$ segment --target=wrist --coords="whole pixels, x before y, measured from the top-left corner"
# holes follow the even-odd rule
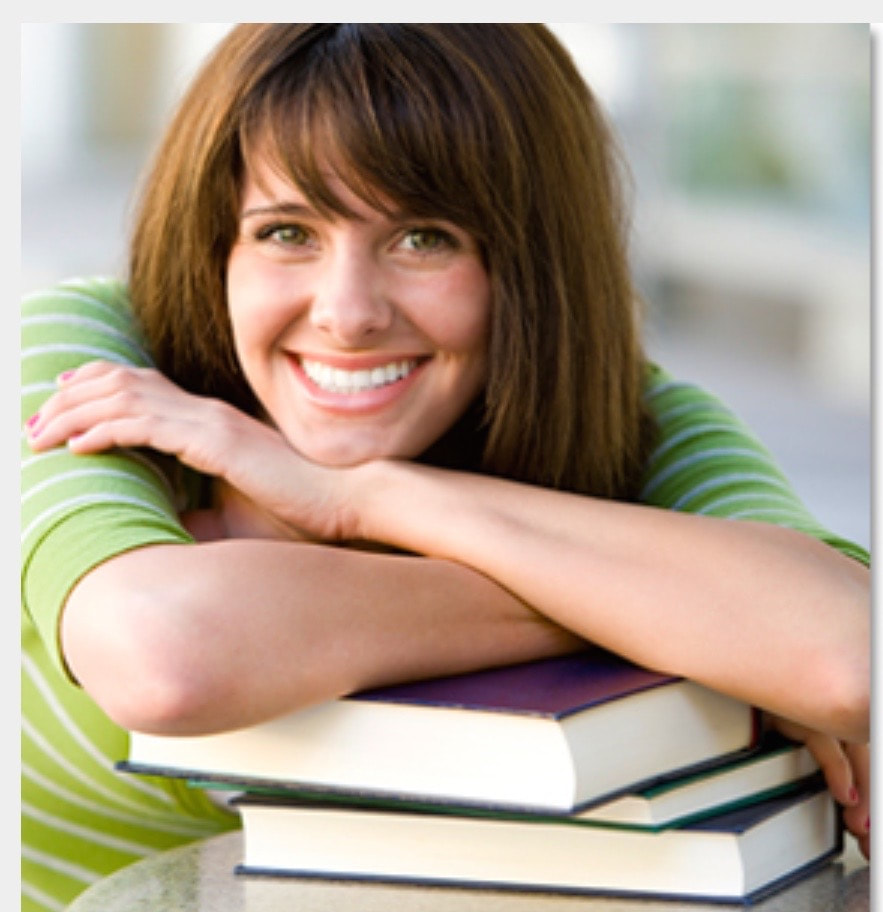
[[[383,523],[385,494],[394,482],[394,472],[390,472],[390,464],[385,460],[372,460],[350,468],[339,470],[341,477],[335,487],[340,498],[340,526],[342,539],[372,541],[395,544],[389,540],[389,522]]]
[[[441,526],[457,512],[463,518],[465,506],[459,493],[452,494],[450,479],[453,473],[404,460],[383,459],[365,463],[353,469],[350,503],[352,510],[352,528],[357,529],[357,537],[380,542],[407,551],[435,557],[448,557],[439,535]]]

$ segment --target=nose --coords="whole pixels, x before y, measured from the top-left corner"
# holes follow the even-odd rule
[[[394,318],[394,307],[390,299],[380,266],[369,256],[348,247],[326,261],[314,288],[310,316],[313,326],[333,339],[338,344],[353,348],[372,340],[390,326]]]

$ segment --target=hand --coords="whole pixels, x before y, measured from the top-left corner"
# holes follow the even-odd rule
[[[788,738],[805,744],[820,766],[832,796],[844,807],[844,823],[847,829],[856,839],[864,858],[870,858],[870,754],[868,744],[842,742],[826,734],[780,717],[770,716],[769,720],[774,727]]]
[[[238,502],[228,493],[217,517],[190,516],[198,538],[211,538],[241,535],[244,528],[256,531],[255,512],[264,512],[260,537],[314,538],[328,541],[352,537],[345,523],[344,470],[331,469],[311,463],[295,451],[277,430],[222,401],[187,393],[156,370],[130,367],[94,361],[59,377],[59,388],[26,424],[30,446],[39,452],[65,443],[76,454],[96,453],[116,447],[147,447],[171,454],[198,471],[222,480],[243,495]],[[242,508],[247,501],[253,502],[247,511]],[[273,535],[264,535],[272,524]],[[220,534],[222,520],[226,534]]]

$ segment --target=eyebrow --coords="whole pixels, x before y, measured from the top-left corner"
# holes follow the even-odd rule
[[[300,218],[317,216],[317,211],[310,204],[290,201],[279,201],[251,207],[242,211],[239,217],[240,222],[254,216],[280,215]],[[396,211],[386,214],[386,218],[392,221],[405,221],[417,217],[404,211]],[[357,221],[364,221],[363,217],[356,214],[348,216],[339,216]]]
[[[240,215],[240,219],[244,219],[250,217],[259,215],[278,214],[301,216],[311,213],[313,210],[309,207],[303,204],[290,202],[280,202],[261,206],[251,207],[243,211]]]

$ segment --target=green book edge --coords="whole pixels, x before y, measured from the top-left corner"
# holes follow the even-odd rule
[[[808,783],[820,778],[820,773],[816,772],[805,777],[777,786],[753,792],[671,820],[663,824],[634,824],[593,819],[581,819],[577,816],[522,812],[450,805],[407,799],[397,800],[360,794],[344,794],[318,789],[301,790],[294,788],[281,788],[239,785],[221,780],[192,778],[187,780],[189,786],[196,789],[233,792],[321,806],[334,805],[340,807],[382,810],[402,810],[416,813],[504,820],[513,820],[540,824],[554,822],[587,827],[656,832],[683,827],[690,823],[803,789]],[[653,797],[709,775],[709,770],[666,782],[638,791],[641,796]],[[721,772],[741,764],[737,762],[717,768],[714,772]],[[786,745],[778,750],[770,751],[770,755],[789,749]]]

